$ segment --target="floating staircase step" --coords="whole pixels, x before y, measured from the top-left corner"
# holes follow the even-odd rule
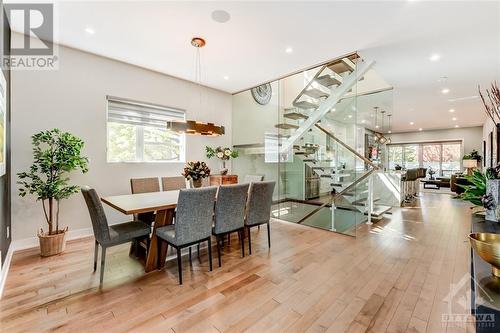
[[[355,63],[350,60],[346,58],[344,58],[334,63],[328,65],[328,68],[334,72],[338,74],[344,73],[347,72],[352,72],[355,68]]]
[[[331,75],[328,74],[320,76],[315,81],[323,86],[328,88],[334,85],[340,85],[342,82],[342,77],[338,75]]]
[[[304,109],[316,109],[319,105],[316,103],[315,103],[308,101],[299,101],[301,102],[296,102],[295,101],[294,106]]]
[[[376,218],[379,217],[380,217],[384,214],[390,211],[393,208],[390,206],[378,205],[374,205],[372,210],[371,215]],[[367,213],[369,212],[365,212],[365,215],[369,214]]]
[[[317,163],[317,160],[315,159],[303,159],[303,162],[312,162],[313,164]]]
[[[329,94],[321,90],[316,88],[311,88],[313,89],[308,89],[304,91],[304,94],[313,98],[319,98],[328,97],[329,95]]]
[[[290,113],[286,113],[282,116],[285,118],[291,119],[293,120],[306,119],[309,117],[305,115],[297,112],[288,112]]]
[[[355,196],[363,194],[368,194],[368,190],[365,190],[361,191],[350,191],[343,194],[345,196]]]
[[[358,199],[352,202],[353,205],[365,206],[366,202],[367,204],[368,198],[361,198],[359,199]],[[380,198],[375,198],[374,197],[373,202],[376,202],[380,200]]]
[[[283,123],[275,125],[276,128],[288,130],[286,129],[295,129],[299,128],[299,126],[291,124]]]

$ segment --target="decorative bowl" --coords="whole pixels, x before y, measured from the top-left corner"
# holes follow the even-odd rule
[[[486,233],[473,233],[469,235],[469,239],[472,247],[476,252],[482,259],[490,264],[492,268],[492,274],[495,276],[500,277],[500,234]]]

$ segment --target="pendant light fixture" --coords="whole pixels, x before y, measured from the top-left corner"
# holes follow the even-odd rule
[[[388,134],[391,134],[392,133],[391,126],[391,118],[392,114],[388,114]],[[390,144],[392,141],[390,137],[388,137],[387,140],[387,144]]]
[[[216,136],[225,134],[224,126],[218,126],[212,123],[204,123],[193,120],[189,120],[185,121],[173,121],[167,122],[167,129],[180,133],[183,133],[193,135]],[[195,82],[198,84],[200,109],[202,108],[202,99],[201,70],[201,60],[200,49],[206,45],[206,41],[200,37],[193,37],[191,41],[191,45],[196,48]]]
[[[378,107],[374,107],[375,113],[375,128],[378,129]],[[380,138],[380,137],[379,133],[375,132],[374,135],[373,139],[376,143]]]
[[[387,138],[382,134],[379,140],[380,143],[383,144],[387,143]],[[385,111],[383,110],[381,111],[382,117],[382,122],[381,120],[382,124],[382,133],[384,129],[384,117]]]

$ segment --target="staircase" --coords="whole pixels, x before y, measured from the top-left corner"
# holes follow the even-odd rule
[[[363,77],[372,66],[373,62],[368,63],[362,60],[356,53],[324,65],[317,71],[292,102],[292,107],[284,109],[281,122],[275,125],[282,135],[279,146],[282,155],[292,154],[312,169],[315,174],[319,176],[321,181],[329,181],[330,200],[319,205],[317,209],[305,216],[300,223],[325,208],[349,210],[365,215],[368,225],[374,220],[380,220],[382,216],[390,211],[391,206],[377,205],[378,198],[374,198],[371,183],[371,175],[379,168],[354,149],[346,144],[327,129],[321,125],[321,121],[349,93],[353,94],[352,90],[357,82],[363,80]],[[338,145],[364,162],[367,167],[363,170],[345,170],[327,158],[318,156],[319,145],[309,144],[297,144],[307,133],[313,129],[321,131]]]

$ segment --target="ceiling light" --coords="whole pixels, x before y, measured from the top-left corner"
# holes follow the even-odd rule
[[[417,130],[421,131],[424,129],[420,128]]]
[[[441,90],[441,93],[443,94],[447,94],[451,91],[447,88],[445,88]]]
[[[441,56],[438,54],[432,54],[429,58],[430,61],[435,62],[439,60]]]
[[[336,108],[332,108],[332,110],[330,111],[335,112],[336,110]]]
[[[284,50],[286,51],[284,52],[289,54],[293,52],[293,49],[290,47],[288,47]]]
[[[455,128],[459,128],[459,125],[455,125]]]
[[[348,118],[352,118],[352,115],[348,115]]]
[[[86,27],[85,30],[85,32],[92,35],[95,34],[95,30],[94,29],[90,27]]]
[[[450,109],[449,111],[450,113],[454,113],[455,111],[455,109]]]
[[[387,132],[390,134],[393,132],[390,130]]]
[[[362,121],[361,119],[361,123],[365,123],[367,121],[363,119]]]
[[[228,76],[224,76],[223,79],[225,80],[229,80],[229,77]]]
[[[378,129],[380,127],[377,125],[374,127]]]
[[[453,117],[452,120],[455,121],[458,119],[455,117]]]
[[[211,18],[215,21],[219,23],[225,23],[229,21],[231,16],[230,15],[227,11],[221,10],[216,10],[211,13]]]
[[[411,123],[410,121],[410,125],[414,125],[414,124],[413,120]]]

